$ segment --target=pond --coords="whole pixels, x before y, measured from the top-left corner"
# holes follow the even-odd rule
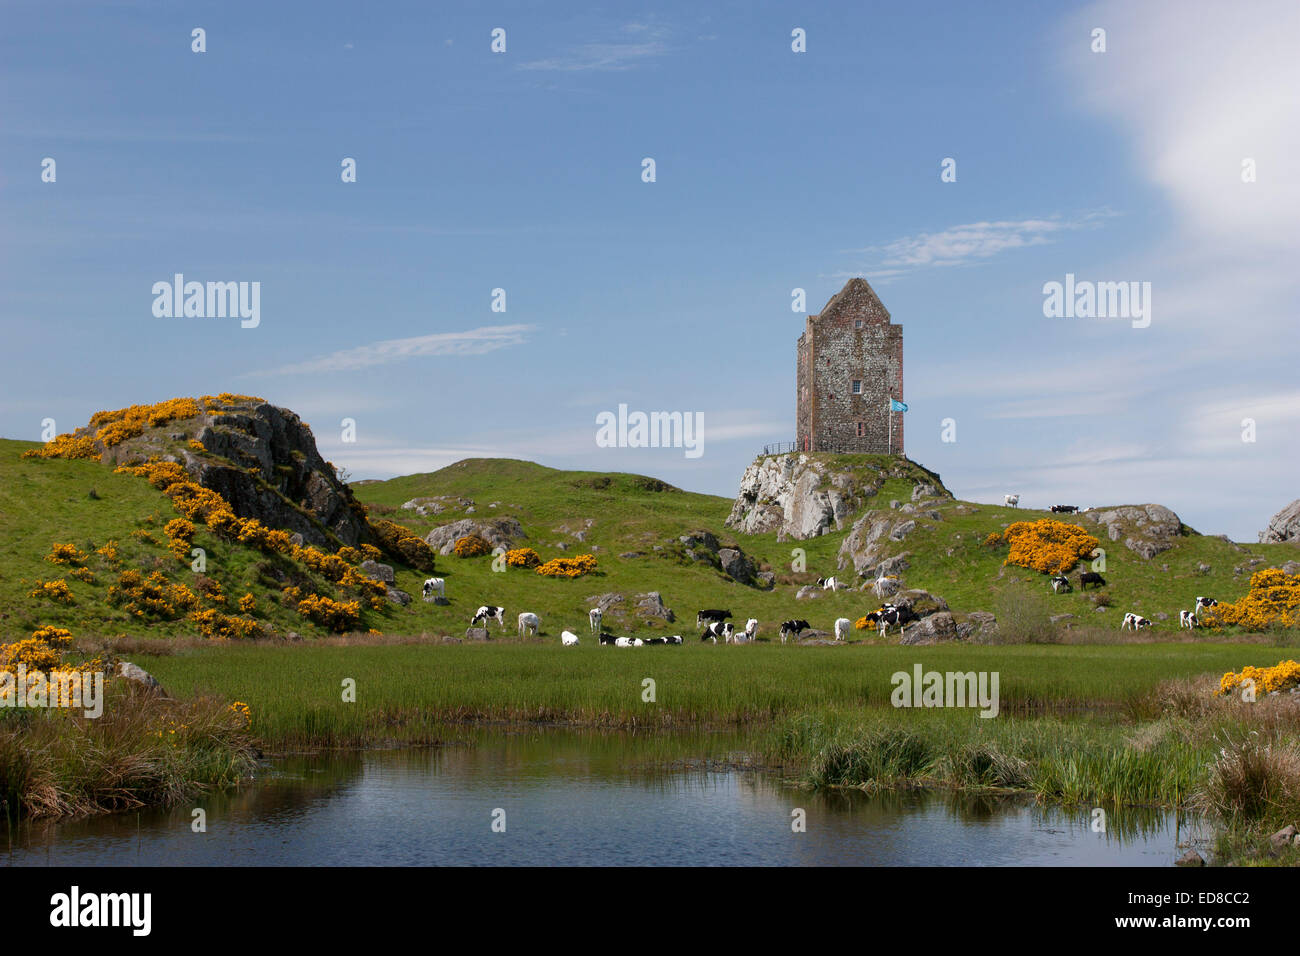
[[[255,784],[167,810],[136,812],[56,823],[26,822],[7,831],[1,859],[8,865],[362,866],[371,865],[811,865],[818,866],[997,865],[1170,866],[1191,837],[1205,837],[1169,811],[1111,812],[1103,832],[1095,832],[1089,811],[1043,808],[1019,799],[972,798],[929,792],[809,792],[748,768],[741,738],[697,733],[651,735],[564,729],[481,728],[451,731],[444,747],[277,757]],[[206,832],[193,831],[195,807],[206,814]],[[715,762],[682,759],[702,752],[719,756]]]

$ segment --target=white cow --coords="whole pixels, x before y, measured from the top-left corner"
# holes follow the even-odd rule
[[[1151,627],[1153,622],[1133,612],[1127,612],[1121,625],[1121,630],[1131,630],[1136,631],[1142,628]]]
[[[1013,507],[1018,507],[1020,495],[1016,494],[1014,495],[1004,495],[1004,501],[1006,506]]]
[[[1179,613],[1180,625],[1180,629],[1185,628],[1191,630],[1197,628],[1199,624],[1194,611],[1181,610]]]
[[[480,606],[475,613],[470,622],[471,626],[477,626],[481,621],[485,626],[488,620],[496,619],[504,632],[505,625],[504,622],[504,607],[498,606]]]
[[[845,618],[837,618],[834,625],[835,639],[840,642],[847,641],[852,623],[851,619]]]
[[[526,631],[535,636],[538,632],[540,624],[540,619],[536,614],[529,612],[524,612],[518,615],[518,631],[520,636],[524,636]]]
[[[883,598],[892,595],[898,591],[900,584],[896,577],[887,576],[881,573],[874,583],[873,589],[877,597]]]
[[[834,591],[838,589],[839,585],[835,577],[830,577],[828,578],[818,578],[817,583],[823,590],[829,590]]]
[[[602,613],[601,609],[598,607],[589,610],[589,620],[590,628],[593,634],[599,634],[601,629]]]
[[[574,646],[579,644],[579,640],[577,635],[565,629],[561,634],[562,646]]]
[[[441,598],[445,597],[445,582],[443,578],[433,577],[428,579],[424,582],[422,592],[424,600],[428,601],[434,598]]]
[[[759,623],[758,619],[747,619],[745,630],[737,634],[734,639],[735,643],[747,642],[751,642],[756,640]]]
[[[617,637],[614,642],[615,646],[620,647],[629,647],[634,646],[633,640],[631,638],[623,637]]]

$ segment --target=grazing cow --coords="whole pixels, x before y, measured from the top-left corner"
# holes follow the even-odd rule
[[[800,632],[811,627],[808,621],[801,619],[796,620],[788,620],[782,623],[780,630],[781,643],[785,643],[789,635],[797,638]]]
[[[731,610],[709,609],[697,611],[697,627],[704,627],[707,622],[720,622],[732,616]]]
[[[838,618],[835,622],[834,626],[835,640],[841,642],[847,641],[852,623],[851,619],[845,618]]]
[[[614,641],[614,645],[618,647],[629,647],[634,646],[633,639],[625,637],[617,637]]]
[[[1126,613],[1121,626],[1121,630],[1131,630],[1136,631],[1142,628],[1151,627],[1153,622],[1133,612]]]
[[[1199,623],[1197,619],[1194,611],[1183,610],[1179,611],[1180,629],[1185,628],[1191,630],[1199,627]]]
[[[1090,571],[1081,572],[1080,579],[1080,590],[1086,590],[1087,585],[1092,584],[1098,587],[1105,586],[1106,582],[1102,576],[1098,573]]]
[[[1015,508],[1018,507],[1019,499],[1019,494],[1012,495],[1004,495],[1004,502],[1006,506]]]
[[[876,622],[882,636],[887,637],[888,626],[895,625],[901,627],[918,619],[917,615],[910,608],[887,604],[876,611],[866,615],[868,621]]]
[[[709,640],[716,644],[718,635],[724,638],[724,643],[730,643],[734,630],[734,625],[728,622],[720,621],[715,621],[708,624],[705,628],[704,632],[701,636],[701,641]]]
[[[589,622],[590,628],[593,634],[599,634],[601,628],[602,612],[600,608],[592,608],[589,612]]]
[[[665,637],[655,637],[653,638],[645,639],[644,644],[648,646],[656,645],[664,645],[668,643],[668,639]]]
[[[1078,506],[1070,505],[1054,505],[1049,509],[1053,513],[1071,514],[1080,512]]]
[[[1057,574],[1051,578],[1050,582],[1053,593],[1067,593],[1072,591],[1073,589],[1067,577],[1063,574]]]
[[[819,577],[817,580],[817,586],[825,590],[838,590],[839,584],[835,577],[823,578]]]
[[[882,598],[896,593],[900,586],[897,578],[888,576],[881,573],[874,583],[873,590],[877,597]]]
[[[735,636],[735,643],[746,642],[752,642],[756,639],[759,623],[758,619],[747,619],[745,630]]]
[[[683,638],[679,635],[672,635],[665,638],[666,643],[676,645],[681,645],[683,642]]]
[[[578,645],[579,639],[577,635],[565,629],[561,634],[562,646],[571,646]]]
[[[1193,613],[1199,622],[1199,616],[1202,610],[1207,610],[1216,607],[1219,603],[1217,600],[1209,597],[1197,596],[1195,606]]]
[[[617,638],[608,632],[601,632],[598,639],[601,645],[612,645],[616,644]]]
[[[529,612],[524,612],[518,615],[518,632],[521,637],[524,636],[526,631],[535,637],[538,633],[540,624],[540,619],[536,614]]]
[[[425,601],[429,601],[432,598],[441,598],[445,597],[445,582],[443,578],[433,577],[426,580],[423,585],[422,594]]]
[[[480,621],[485,625],[489,619],[496,619],[503,630],[505,629],[504,618],[504,608],[497,606],[480,606],[471,619],[471,626],[477,625]]]

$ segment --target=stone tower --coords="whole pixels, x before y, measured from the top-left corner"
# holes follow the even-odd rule
[[[807,316],[806,327],[797,344],[797,404],[796,443],[798,450],[844,453],[892,453],[902,455],[904,451],[903,413],[889,411],[889,398],[903,400],[903,353],[902,326],[891,323],[887,309],[864,278],[853,278],[826,304],[820,314]],[[892,449],[889,437],[892,416]]]

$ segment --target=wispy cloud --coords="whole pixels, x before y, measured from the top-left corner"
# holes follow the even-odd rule
[[[482,327],[469,330],[381,341],[332,353],[272,370],[272,374],[300,374],[357,370],[422,357],[450,355],[480,355],[527,342],[526,334],[535,326],[524,324]]]
[[[936,232],[925,232],[899,238],[884,244],[850,251],[874,257],[874,263],[866,270],[874,278],[891,278],[923,268],[967,265],[996,256],[1007,251],[1049,244],[1061,233],[1097,225],[1109,213],[1095,212],[1074,219],[1056,218],[986,221],[958,225]]]
[[[642,23],[629,23],[621,30],[629,39],[586,43],[573,48],[560,55],[526,62],[519,65],[520,70],[567,72],[596,71],[614,72],[631,70],[651,59],[667,54],[670,49],[666,42],[667,30]]]

